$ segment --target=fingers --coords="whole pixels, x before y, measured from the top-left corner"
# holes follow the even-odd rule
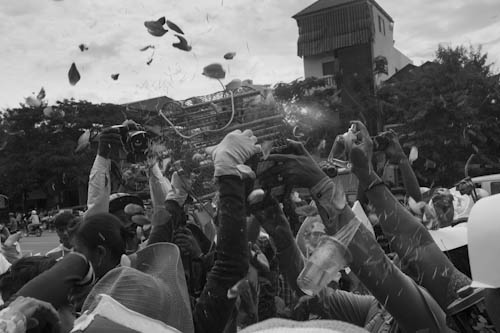
[[[251,129],[247,129],[243,131],[242,135],[250,137],[254,136],[253,135],[253,131]],[[241,131],[240,132],[241,134]]]
[[[212,156],[217,146],[212,146],[205,148],[205,152],[210,155]]]
[[[369,138],[370,136],[368,131],[366,127],[363,122],[356,120],[355,121],[351,121],[350,123],[356,125],[356,130],[361,134],[362,138]]]

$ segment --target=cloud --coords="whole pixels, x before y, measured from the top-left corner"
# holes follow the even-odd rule
[[[234,78],[249,79],[261,84],[292,80],[303,76],[302,60],[296,56],[298,30],[293,15],[314,1],[292,0],[206,0],[202,1],[192,0],[177,1],[171,0],[69,0],[63,1],[17,0],[0,2],[0,68],[2,79],[0,83],[0,105],[18,105],[22,98],[44,85],[50,102],[67,96],[99,102],[111,102],[120,103],[166,95],[176,99],[212,93],[221,89],[220,84],[201,75],[203,66],[218,61],[225,66],[228,73],[225,82]],[[378,0],[379,4],[394,18],[396,46],[417,63],[432,59],[439,43],[451,43],[455,45],[484,43],[484,51],[491,53],[491,60],[496,60],[500,51],[500,24],[494,16],[500,14],[498,0],[454,0],[407,2],[396,0]],[[164,15],[185,30],[187,40],[193,45],[193,52],[187,53],[174,48],[170,45],[176,41],[171,32],[160,38],[149,35],[143,25],[143,21],[156,19]],[[74,88],[68,84],[67,72],[72,62],[76,63],[83,78]],[[139,52],[140,47],[155,44],[153,63],[146,65],[154,50]],[[223,55],[231,50],[237,53],[233,61],[224,60]],[[80,52],[77,46],[82,43],[89,46],[88,52]],[[117,82],[110,79],[111,73],[121,73]]]

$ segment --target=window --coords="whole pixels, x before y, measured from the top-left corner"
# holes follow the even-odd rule
[[[500,183],[498,182],[493,182],[490,184],[491,188],[491,195],[500,193]]]
[[[323,75],[325,76],[328,75],[335,75],[336,71],[336,61],[329,61],[331,62],[326,62],[322,64]]]
[[[383,31],[384,37],[386,35],[385,24],[385,20],[382,20]]]
[[[378,22],[379,28],[379,32],[382,32],[382,19],[380,15],[378,15]]]

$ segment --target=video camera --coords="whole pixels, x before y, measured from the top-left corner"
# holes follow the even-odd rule
[[[145,161],[146,157],[146,152],[149,146],[149,142],[151,137],[149,133],[140,125],[134,122],[130,122],[125,124],[111,126],[111,127],[119,130],[121,136],[121,140],[124,148],[127,153],[127,162],[134,163]]]

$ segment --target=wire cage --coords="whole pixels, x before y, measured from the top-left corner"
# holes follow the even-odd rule
[[[231,92],[223,91],[208,95],[189,98],[183,101],[170,101],[161,106],[159,111],[170,123],[162,128],[162,135],[172,149],[174,159],[184,159],[187,164],[194,154],[204,154],[205,148],[215,145],[220,142],[227,133],[237,129],[243,130],[251,129],[260,142],[267,140],[274,140],[288,135],[290,130],[285,121],[279,105],[275,103],[270,92],[265,93],[248,86],[243,86]],[[207,160],[201,162],[195,171],[197,175],[192,187],[192,195],[200,199],[211,196],[216,191],[213,179],[213,165]]]

